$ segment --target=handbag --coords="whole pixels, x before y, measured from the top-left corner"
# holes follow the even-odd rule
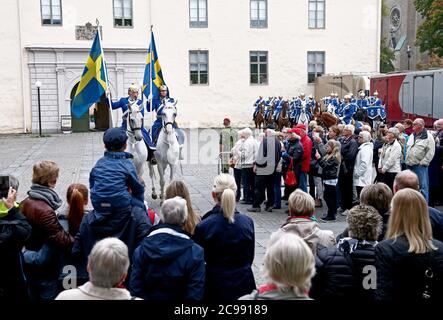
[[[293,158],[291,158],[287,173],[286,172],[285,182],[285,186],[292,187],[296,186],[297,185],[297,181],[295,173],[293,169]]]

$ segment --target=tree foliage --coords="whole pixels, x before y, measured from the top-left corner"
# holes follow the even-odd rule
[[[395,68],[393,62],[395,60],[395,56],[393,50],[389,48],[386,44],[386,40],[384,37],[381,41],[380,52],[380,72],[383,73],[394,71]]]
[[[427,51],[440,57],[443,57],[443,0],[414,0],[414,2],[416,9],[425,19],[421,26],[418,28],[417,35],[417,44],[420,48],[421,53]]]

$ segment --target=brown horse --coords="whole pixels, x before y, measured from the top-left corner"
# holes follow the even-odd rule
[[[262,104],[260,104],[258,113],[256,115],[254,118],[255,126],[256,129],[261,129],[262,123],[263,125],[265,124],[264,111],[264,105]]]
[[[283,128],[284,127],[289,127],[290,125],[290,120],[288,116],[289,103],[286,100],[283,104],[282,109],[278,117],[277,122],[277,128],[280,132]]]
[[[338,119],[332,114],[328,112],[320,112],[315,115],[315,120],[317,121],[318,125],[328,128],[338,123]]]

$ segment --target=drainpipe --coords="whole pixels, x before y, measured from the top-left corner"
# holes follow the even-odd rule
[[[25,103],[25,99],[24,80],[24,69],[23,65],[24,63],[23,58],[23,54],[22,35],[21,17],[20,0],[17,0],[18,20],[19,41],[20,51],[20,63],[21,75],[20,73],[21,79],[22,98],[23,114],[23,133],[27,133],[27,119]]]

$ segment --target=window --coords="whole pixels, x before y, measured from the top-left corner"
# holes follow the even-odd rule
[[[316,29],[320,29],[325,28],[325,0],[309,0],[309,10],[308,14],[309,18],[309,28]]]
[[[62,17],[61,0],[41,0],[41,9],[42,25],[62,25]]]
[[[205,28],[208,26],[207,15],[207,0],[190,0],[189,4],[190,10],[190,27]]]
[[[317,76],[322,76],[325,72],[325,52],[308,52],[307,60],[308,64],[308,83],[314,83]]]
[[[250,84],[264,85],[268,84],[268,52],[262,51],[250,51]]]
[[[251,28],[267,28],[267,0],[251,0],[250,3],[250,24]]]
[[[208,85],[208,51],[189,51],[190,71],[190,85]]]
[[[114,26],[117,27],[132,27],[133,25],[132,1],[133,0],[114,0]]]

